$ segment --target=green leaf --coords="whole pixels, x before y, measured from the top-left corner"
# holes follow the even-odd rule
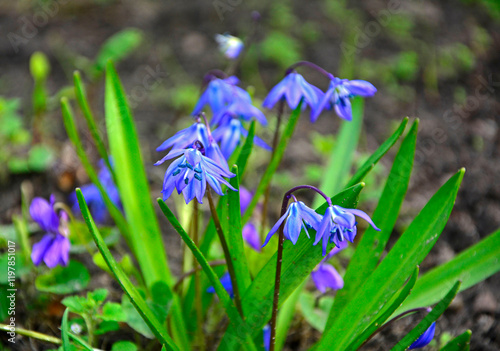
[[[64,298],[61,302],[64,306],[68,307],[71,311],[75,313],[82,314],[88,311],[89,305],[88,307],[88,302],[86,298],[81,296],[71,296]]]
[[[419,270],[418,266],[417,266],[410,279],[399,294],[394,300],[389,307],[379,314],[379,316],[375,319],[373,321],[364,332],[351,343],[347,349],[350,350],[356,350],[372,335],[376,332],[391,315],[401,304],[408,296],[414,286],[418,276]]]
[[[346,121],[342,120],[341,126],[335,146],[330,155],[330,158],[324,172],[326,176],[322,177],[323,181],[321,183],[320,189],[327,195],[338,193],[342,188],[351,169],[354,153],[356,149],[361,131],[363,118],[363,109],[364,103],[362,97],[355,97],[352,101],[352,121]],[[314,201],[313,206],[317,207],[323,203],[323,199],[317,194]]]
[[[230,184],[238,191],[229,191],[227,196],[228,196],[227,208],[229,221],[228,222],[228,230],[225,230],[226,239],[233,264],[238,286],[240,292],[244,292],[251,282],[251,278],[246,259],[243,240],[240,206],[239,181],[239,175],[238,168],[235,164],[231,170],[236,176],[230,179]]]
[[[111,351],[136,351],[138,350],[137,346],[133,343],[129,341],[120,341],[113,344]]]
[[[351,186],[358,183],[362,181],[366,175],[378,162],[388,151],[396,142],[403,133],[406,127],[408,121],[408,117],[405,117],[400,124],[396,131],[376,150],[356,172],[347,184],[346,187]]]
[[[138,312],[134,307],[127,295],[123,295],[122,298],[122,305],[121,303],[122,311],[126,317],[126,323],[133,329],[147,338],[153,339],[155,335],[148,326],[148,325]]]
[[[337,316],[339,316],[342,310],[375,269],[380,259],[389,238],[392,232],[397,219],[408,188],[415,153],[418,124],[418,119],[415,121],[408,134],[403,141],[399,150],[394,160],[393,165],[376,209],[373,214],[372,218],[374,222],[382,231],[377,231],[370,226],[363,235],[347,268],[344,279],[345,283],[344,288],[338,291],[328,320],[327,327],[331,326]]]
[[[98,305],[102,304],[106,298],[108,293],[108,290],[104,288],[100,288],[102,289],[97,289],[92,292],[89,292],[88,295],[89,299],[91,299]]]
[[[323,259],[321,245],[317,246],[313,246],[312,241],[302,234],[295,245],[286,239],[284,245],[279,305],[282,305],[303,281],[308,278],[310,273],[315,266]],[[277,254],[275,253],[268,261],[255,278],[250,286],[243,295],[242,301],[244,313],[248,317],[247,322],[252,329],[252,336],[255,336],[271,318],[274,287],[276,268]],[[358,197],[360,192],[365,184],[359,184],[350,188],[346,189],[332,198],[332,202],[343,207],[352,208],[356,206]],[[234,349],[235,335],[238,332],[230,326],[227,331],[221,343],[224,350],[229,350]],[[323,213],[327,205],[323,205],[316,212]],[[276,244],[277,239],[272,239],[270,245]],[[328,247],[331,249],[333,244]]]
[[[95,60],[94,69],[96,76],[104,70],[109,60],[117,62],[126,57],[139,46],[142,40],[143,36],[140,30],[133,28],[126,28],[110,37],[102,46]]]
[[[117,184],[121,194],[127,195],[122,197],[122,202],[131,231],[131,242],[143,275],[149,289],[155,281],[163,281],[173,285],[173,280],[167,262],[166,253],[157,219],[150,198],[150,192],[139,145],[138,137],[133,120],[122,85],[112,63],[108,62],[106,74],[105,103],[105,110],[107,130],[111,153],[114,160],[116,173],[120,175]]]
[[[105,320],[100,323],[98,327],[94,332],[95,335],[101,335],[105,334],[109,332],[116,331],[120,330],[120,326],[118,322],[109,320]]]
[[[276,327],[276,337],[275,350],[282,350],[283,348],[296,311],[296,306],[303,291],[306,284],[307,280],[304,281],[290,296],[283,304],[280,309],[278,313]]]
[[[168,334],[166,330],[147,305],[125,273],[121,269],[104,242],[102,237],[97,228],[94,221],[91,216],[87,205],[80,189],[77,187],[76,192],[77,197],[83,217],[88,226],[98,248],[118,282],[127,295],[134,306],[160,342],[165,345],[171,350],[178,350],[178,348]]]
[[[285,130],[284,130],[279,143],[274,152],[274,155],[268,165],[255,191],[254,195],[243,216],[242,223],[247,223],[253,213],[253,211],[265,190],[268,186],[281,161],[293,133],[301,112],[303,102],[302,99],[297,107],[292,113],[286,126]]]
[[[103,314],[98,317],[105,321],[115,321],[122,322],[126,321],[127,316],[126,315],[123,310],[121,305],[117,303],[113,302],[107,302],[103,307],[102,313]]]
[[[97,187],[103,199],[107,209],[129,245],[130,247],[131,237],[130,230],[126,221],[122,213],[109,197],[109,195],[100,181],[94,168],[91,164],[86,154],[77,130],[73,113],[70,104],[66,98],[62,98],[61,101],[62,114],[65,128],[69,137],[73,144],[85,170],[90,179]]]
[[[68,333],[68,319],[69,309],[67,308],[64,313],[63,315],[61,329],[62,342],[62,346],[64,351],[69,351],[70,349],[70,345]]]
[[[67,267],[58,266],[45,274],[37,276],[34,284],[39,291],[57,294],[70,294],[85,289],[90,280],[90,276],[86,267],[78,261],[70,260],[70,261]]]
[[[402,351],[407,350],[410,345],[418,339],[430,326],[433,322],[437,320],[450,304],[458,292],[460,285],[459,280],[446,295],[432,310],[415,328],[402,339],[399,342],[396,346],[391,349],[393,351]]]
[[[38,144],[32,147],[29,152],[28,161],[28,166],[31,171],[38,172],[42,172],[46,170],[51,166],[54,161],[56,157],[54,151],[50,147],[43,145]]]
[[[117,182],[116,175],[112,166],[102,138],[89,105],[85,88],[81,80],[80,72],[76,71],[74,73],[74,83],[76,99],[86,121],[88,127],[97,149],[100,156],[104,161],[109,171],[113,178],[115,185]]]
[[[251,337],[247,334],[250,330],[245,324],[238,312],[233,302],[220,282],[218,277],[213,270],[204,256],[189,236],[182,227],[175,216],[165,203],[165,202],[158,198],[158,203],[162,211],[168,220],[181,237],[193,254],[213,286],[216,293],[224,307],[228,316],[232,323],[231,326],[237,326],[239,333],[234,334],[234,341],[246,349],[255,350],[255,346]]]
[[[470,330],[466,331],[449,342],[443,347],[439,350],[442,351],[468,351],[470,342],[471,334],[472,334]]]
[[[491,276],[500,271],[500,230],[498,230],[482,240],[459,254],[450,261],[427,272],[418,280],[412,293],[399,309],[395,313],[401,313],[410,309],[427,306],[436,302],[443,297],[453,284],[458,280],[462,281],[460,289],[464,290]]]
[[[422,261],[436,242],[444,227],[450,215],[465,170],[461,169],[445,184],[439,189],[420,212],[377,268],[363,284],[363,289],[359,289],[332,324],[323,335],[317,350],[343,350],[361,333],[365,330],[372,319],[387,303],[413,271],[414,267]]]
[[[254,143],[255,131],[255,121],[256,120],[252,121],[249,129],[248,134],[238,156],[236,163],[237,167],[238,167],[240,180],[243,175],[246,168],[247,163],[253,148]]]

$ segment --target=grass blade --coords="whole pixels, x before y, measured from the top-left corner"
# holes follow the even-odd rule
[[[122,213],[110,198],[107,192],[100,181],[94,168],[91,164],[86,154],[77,131],[73,113],[70,104],[66,98],[62,98],[61,101],[62,114],[65,127],[69,138],[72,142],[83,166],[90,179],[98,188],[108,211],[131,248],[134,251],[131,245],[131,240],[130,229]]]
[[[100,156],[104,161],[113,178],[115,184],[117,184],[117,180],[116,175],[112,166],[111,165],[103,140],[98,129],[93,115],[89,105],[85,88],[81,80],[80,72],[76,71],[74,73],[74,83],[76,99],[86,121],[90,132],[93,139],[96,147]]]
[[[268,185],[271,181],[274,174],[278,168],[295,128],[301,113],[301,107],[303,102],[302,99],[296,109],[292,112],[285,129],[281,137],[280,142],[275,150],[274,155],[264,173],[255,191],[254,195],[243,216],[242,223],[247,223],[251,216],[254,209]]]
[[[414,271],[410,279],[396,298],[386,310],[368,326],[368,328],[348,346],[347,350],[356,350],[378,330],[383,324],[401,304],[409,295],[417,280],[419,271],[418,265]]]
[[[396,142],[403,133],[405,129],[408,122],[408,117],[405,117],[400,124],[396,131],[380,146],[356,172],[352,178],[349,181],[346,186],[347,187],[351,186],[358,183],[362,181],[366,175],[388,151]]]
[[[64,351],[69,351],[71,350],[71,346],[69,341],[68,330],[68,318],[69,310],[70,309],[66,308],[63,315],[61,327],[61,332],[62,346]]]
[[[464,290],[500,271],[500,229],[493,233],[478,243],[465,250],[448,262],[427,272],[418,280],[412,293],[409,297],[397,311],[396,313],[401,313],[410,309],[431,305],[443,297],[453,284],[458,280],[462,281],[461,290]]]
[[[359,289],[330,327],[324,334],[317,349],[319,351],[343,350],[361,333],[366,329],[371,319],[377,314],[399,289],[412,272],[415,266],[420,264],[438,239],[450,215],[465,170],[461,169],[442,186],[434,195],[413,221],[378,267],[363,284],[363,289]],[[359,306],[363,306],[362,310]]]
[[[204,272],[209,279],[215,291],[225,308],[230,319],[238,328],[245,327],[245,324],[238,312],[233,302],[219,280],[219,279],[204,256],[189,236],[182,227],[175,216],[162,199],[157,199],[158,203],[163,213],[181,237],[191,251],[202,268]],[[243,344],[244,347],[249,350],[256,349],[250,336],[245,331],[244,335],[238,333],[238,342]]]
[[[121,269],[109,250],[96,226],[80,189],[78,187],[76,191],[78,201],[83,217],[96,244],[106,263],[114,275],[120,285],[131,301],[133,305],[160,342],[165,345],[171,350],[178,350],[178,348],[168,334],[164,327],[149,308],[144,300],[127,276]]]
[[[314,267],[323,259],[321,246],[312,246],[312,241],[302,234],[295,245],[286,239],[284,246],[279,305],[283,305],[287,299],[308,276]],[[267,324],[271,316],[271,312],[274,290],[274,286],[273,282],[275,277],[277,254],[275,253],[268,261],[262,269],[257,275],[250,286],[243,295],[242,300],[244,314],[248,316],[247,321],[253,332],[253,337],[256,337],[258,332]],[[356,206],[359,195],[365,184],[359,184],[343,191],[332,198],[333,203],[345,207],[352,208]],[[235,339],[234,335],[239,332],[230,326],[224,336],[222,344],[224,350],[232,350],[236,347],[234,343]],[[270,245],[276,244],[277,237],[271,241]],[[330,249],[334,246],[331,244]]]
[[[457,281],[452,288],[446,295],[432,310],[423,320],[394,347],[390,350],[395,351],[402,351],[407,350],[410,345],[417,340],[419,336],[423,334],[430,326],[433,322],[437,320],[450,304],[458,292],[460,287],[460,281]]]
[[[336,193],[341,190],[346,178],[350,172],[354,153],[356,149],[361,131],[363,118],[363,110],[364,102],[361,97],[356,97],[352,99],[352,121],[341,120],[342,124],[336,142],[329,159],[328,164],[324,172],[328,176],[323,178],[320,188],[327,195]],[[321,196],[316,195],[313,207],[317,207],[323,203]]]
[[[445,345],[444,347],[439,350],[441,351],[468,351],[470,342],[471,334],[472,334],[470,330],[468,330],[456,337]]]
[[[117,184],[121,194],[127,194],[122,199],[124,210],[131,229],[131,242],[146,283],[149,289],[156,281],[164,281],[170,285],[174,283],[168,266],[160,230],[153,206],[150,200],[150,193],[139,145],[138,138],[134,123],[122,85],[112,63],[108,62],[106,73],[105,104],[105,110],[107,130],[111,153],[114,160],[116,173],[120,175]]]
[[[307,281],[307,278],[290,296],[283,304],[280,309],[277,318],[276,335],[275,350],[282,350],[285,344],[288,333],[294,317],[296,309],[296,305],[303,290]]]
[[[399,214],[400,209],[407,191],[412,170],[415,152],[418,126],[418,118],[413,124],[408,134],[403,141],[396,156],[377,207],[372,216],[373,220],[381,230],[380,232],[370,227],[364,233],[347,268],[346,273],[344,278],[345,284],[344,288],[338,291],[327,322],[327,329],[332,325],[335,319],[360,287],[375,269],[378,263],[393,229]]]

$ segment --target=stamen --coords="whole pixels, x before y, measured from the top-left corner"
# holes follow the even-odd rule
[[[176,169],[178,170],[174,171],[172,175],[175,176],[177,176],[181,171],[181,169]]]
[[[194,174],[194,178],[200,181],[202,180],[201,176],[198,174]]]

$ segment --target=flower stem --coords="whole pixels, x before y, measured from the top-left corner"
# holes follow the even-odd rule
[[[209,204],[214,224],[222,246],[228,269],[232,284],[234,296],[235,304],[242,318],[244,319],[243,309],[242,309],[240,293],[239,290],[233,263],[231,257],[226,239],[220,222],[214,202],[211,193],[210,189],[207,189],[206,195],[209,201]]]
[[[286,74],[284,75],[287,75],[293,71],[296,67],[303,66],[307,66],[315,70],[327,78],[327,79],[331,80],[335,77],[333,75],[317,65],[311,62],[307,61],[299,61],[292,65],[286,70]]]
[[[15,333],[18,334],[27,336],[36,339],[55,344],[59,345],[63,344],[62,343],[61,339],[51,336],[34,331],[16,327],[15,329]],[[11,327],[9,325],[1,324],[0,325],[0,330],[4,331],[9,332],[11,331]]]
[[[276,326],[278,311],[279,297],[279,293],[281,277],[281,272],[283,255],[284,235],[284,229],[285,221],[283,221],[279,229],[276,272],[275,279],[275,287],[273,300],[272,315],[270,323],[271,331],[270,351],[274,351],[276,340]],[[327,203],[331,206],[331,199],[319,189],[310,185],[301,185],[292,188],[286,192],[283,198],[280,217],[284,216],[288,207],[288,203],[294,192],[299,190],[306,189],[312,190],[324,197]]]
[[[275,155],[275,151],[278,145],[279,139],[281,134],[279,133],[282,121],[282,117],[284,109],[284,100],[280,100],[278,107],[277,119],[276,126],[274,133],[272,145],[272,150],[270,160],[271,161]],[[266,222],[267,218],[266,213],[267,215],[268,206],[270,191],[270,183],[268,183],[265,190],[264,196],[264,200],[262,210],[262,214],[260,230],[260,236],[262,242],[264,239]]]

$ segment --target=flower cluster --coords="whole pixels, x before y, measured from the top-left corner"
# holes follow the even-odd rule
[[[34,198],[29,208],[29,212],[33,220],[39,225],[42,230],[46,232],[42,239],[37,243],[33,245],[31,257],[33,264],[37,266],[43,261],[50,269],[60,265],[66,266],[69,261],[70,242],[68,238],[68,228],[67,226],[68,216],[66,212],[62,212],[58,215],[54,208],[55,200],[55,196],[51,194],[50,203],[45,199],[38,197]]]

